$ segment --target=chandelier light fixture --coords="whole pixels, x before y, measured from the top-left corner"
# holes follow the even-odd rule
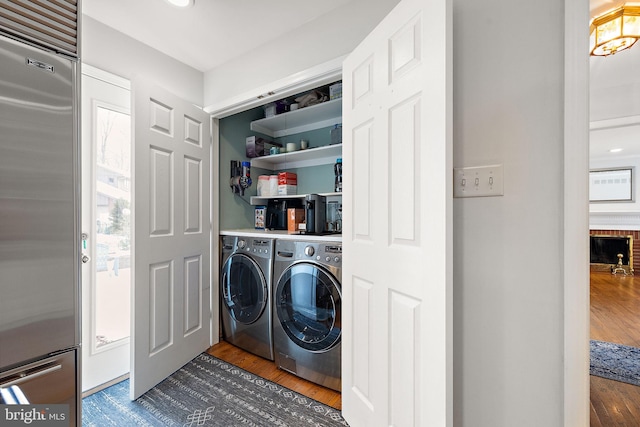
[[[625,5],[621,7],[594,18],[590,25],[590,55],[595,56],[608,56],[629,48],[640,38],[640,6]]]

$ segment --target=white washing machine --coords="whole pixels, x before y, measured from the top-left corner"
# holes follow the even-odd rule
[[[302,378],[341,392],[341,308],[342,244],[334,242],[298,241],[277,239],[275,246],[274,271],[273,314],[274,355],[277,366]]]
[[[228,342],[254,354],[270,360],[274,360],[272,328],[272,275],[274,239],[250,237],[222,236],[220,285],[221,307],[221,314],[223,337]]]

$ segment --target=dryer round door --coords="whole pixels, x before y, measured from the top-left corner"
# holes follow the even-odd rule
[[[275,308],[279,322],[284,331],[295,344],[307,350],[314,352],[321,352],[329,350],[340,342],[341,336],[341,292],[339,283],[332,274],[320,266],[312,263],[303,262],[290,265],[280,277],[275,294]]]
[[[243,254],[233,254],[227,260],[222,268],[221,277],[221,296],[223,302],[233,318],[238,322],[244,324],[250,324],[256,321],[262,314],[267,304],[268,294],[267,284],[264,276],[260,268],[254,260]]]

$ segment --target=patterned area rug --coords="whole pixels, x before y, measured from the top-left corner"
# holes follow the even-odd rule
[[[207,354],[203,353],[190,362],[145,394],[133,402],[128,399],[129,381],[124,381],[83,399],[82,425],[99,427],[114,426],[222,426],[226,427],[235,426],[347,426],[339,411],[250,373]]]
[[[631,384],[638,386],[640,383],[640,349],[633,347],[594,340],[590,340],[590,374],[601,377]]]

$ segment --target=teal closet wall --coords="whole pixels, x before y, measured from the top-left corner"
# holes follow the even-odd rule
[[[245,192],[244,196],[232,193],[230,186],[230,160],[246,161],[245,138],[253,134],[249,127],[251,121],[261,118],[265,115],[261,109],[253,109],[219,120],[219,154],[220,164],[219,177],[220,187],[219,191],[220,217],[220,229],[254,228],[254,210],[250,203],[250,196],[256,196],[257,171],[251,170],[253,184]]]

